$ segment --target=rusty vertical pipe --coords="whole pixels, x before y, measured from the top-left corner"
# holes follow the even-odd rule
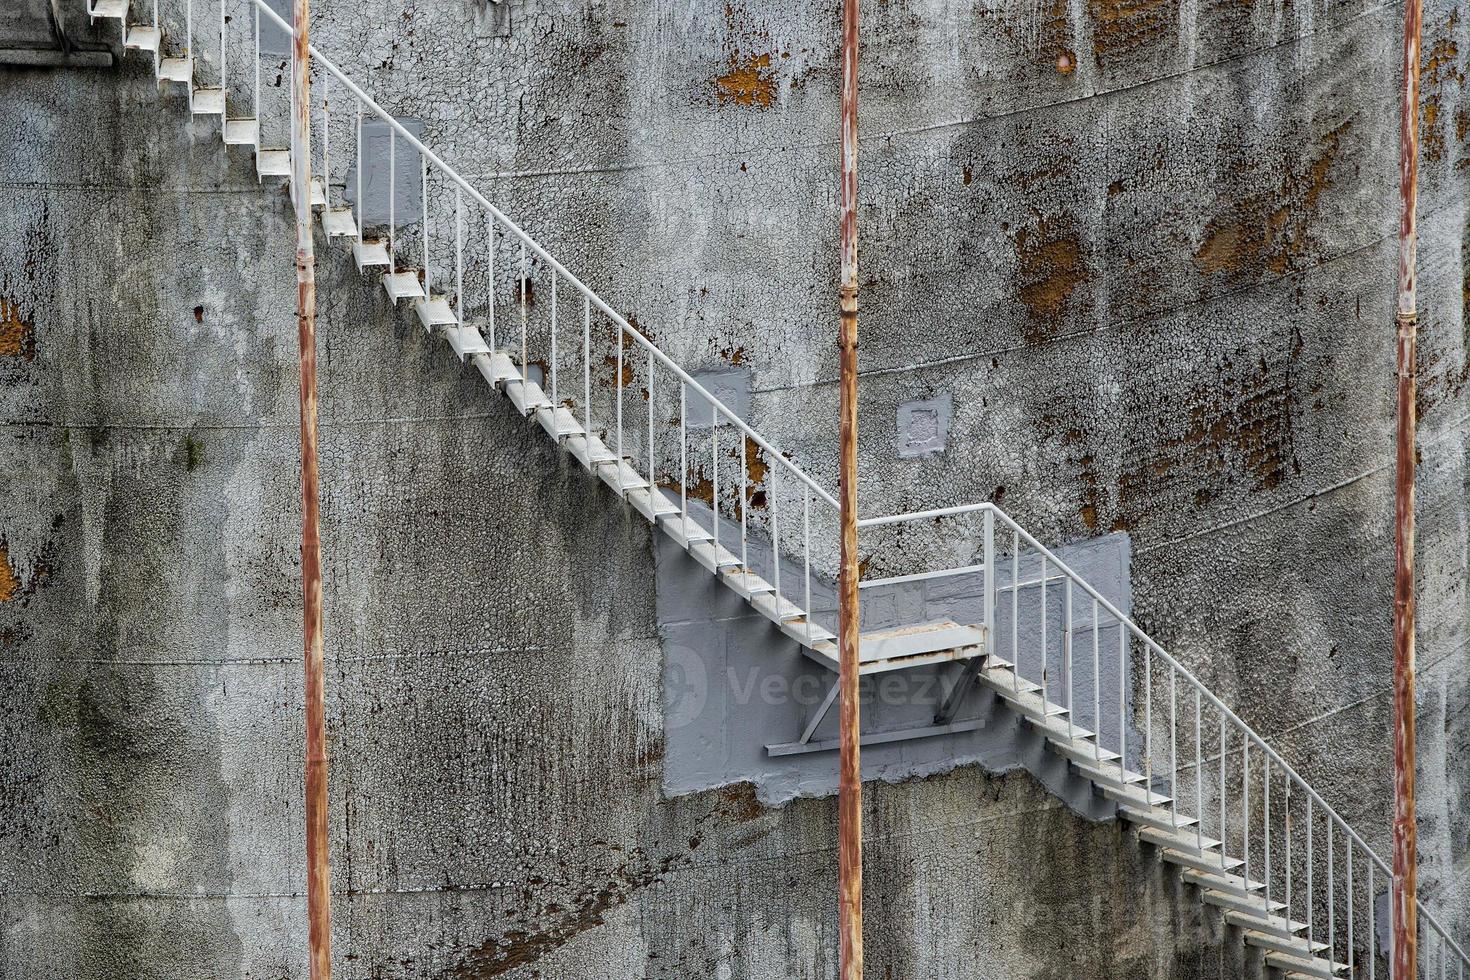
[[[859,0],[843,0],[840,158],[841,254],[840,315],[840,483],[839,722],[839,879],[840,971],[842,980],[861,980],[863,972],[862,819],[859,682],[859,575],[857,553],[857,346],[858,313],[857,244],[857,137]]]
[[[1400,165],[1401,209],[1396,303],[1397,394],[1395,516],[1394,653],[1394,793],[1392,906],[1393,922],[1392,977],[1396,980],[1414,980],[1417,976],[1417,841],[1414,792],[1415,770],[1415,629],[1414,518],[1416,452],[1416,225],[1420,58],[1423,0],[1406,0],[1403,48]]]
[[[296,223],[296,266],[298,285],[298,330],[300,365],[300,423],[302,491],[302,555],[306,747],[305,798],[308,914],[311,980],[329,980],[331,974],[330,951],[330,879],[327,836],[328,802],[325,742],[323,589],[319,527],[319,473],[318,469],[314,254],[312,223],[309,49],[309,0],[294,0],[292,178]]]

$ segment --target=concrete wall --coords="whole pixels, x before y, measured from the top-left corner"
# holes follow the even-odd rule
[[[1387,841],[1396,8],[1361,2],[976,4],[897,0],[866,8],[863,80],[863,488],[872,512],[994,498],[1048,542],[1128,532],[1134,607],[1152,632],[1258,727],[1383,851]],[[268,190],[134,60],[117,74],[6,72],[0,102],[0,392],[7,445],[0,495],[0,974],[37,978],[304,976],[293,288],[285,195]],[[743,784],[669,799],[662,790],[661,639],[649,531],[463,372],[335,254],[322,260],[322,417],[337,971],[341,977],[827,977],[835,974],[835,806],[825,798],[766,809]],[[836,15],[831,5],[511,1],[509,26],[465,3],[319,0],[319,43],[572,265],[692,369],[749,368],[753,422],[834,486]],[[869,790],[869,970],[891,977],[1237,977],[1260,965],[1116,823],[1087,823],[1029,776],[968,769]],[[1464,19],[1438,0],[1427,10],[1422,226],[1421,803],[1424,892],[1467,926],[1466,859],[1466,426]],[[953,408],[943,454],[900,455],[899,406],[948,394]]]

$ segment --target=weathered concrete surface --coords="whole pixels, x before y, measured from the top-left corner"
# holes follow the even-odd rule
[[[870,6],[863,30],[863,496],[873,512],[995,497],[1045,541],[1127,530],[1133,543],[1133,599],[1148,628],[1281,748],[1381,851],[1387,845],[1395,8],[1366,3],[958,5],[909,0]],[[117,75],[5,73],[0,152],[0,405],[10,451],[1,495],[0,974],[30,977],[292,977],[304,975],[290,229],[282,193],[259,191],[252,174],[132,63]],[[764,810],[742,786],[667,801],[661,792],[660,652],[648,532],[381,303],[340,256],[322,263],[322,420],[337,963],[341,977],[830,976],[835,972],[834,807],[824,799]],[[835,481],[835,12],[823,5],[512,3],[508,37],[465,4],[319,1],[318,41],[594,284],[692,369],[749,368],[753,421],[831,486]],[[1029,778],[962,771],[870,791],[868,862],[870,970],[889,977],[1239,977],[1259,965],[1116,824],[1087,824]],[[1426,152],[1422,191],[1421,812],[1424,892],[1464,926],[1470,775],[1465,769],[1466,471],[1464,18],[1440,1],[1426,11]],[[899,404],[946,394],[954,407],[945,453],[901,459],[893,430]]]

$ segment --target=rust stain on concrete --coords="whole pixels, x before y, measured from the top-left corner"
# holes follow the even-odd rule
[[[0,356],[19,358],[28,361],[33,360],[35,353],[35,334],[33,324],[22,317],[18,303],[0,297]]]
[[[760,109],[768,108],[773,102],[776,91],[775,75],[770,71],[771,54],[765,54],[743,56],[736,54],[730,55],[729,70],[714,79],[720,106],[732,104]]]
[[[1340,152],[1342,139],[1352,123],[1345,122],[1326,136],[1321,152],[1300,168],[1283,167],[1284,177],[1275,189],[1242,199],[1231,213],[1214,217],[1206,226],[1202,242],[1195,254],[1196,263],[1204,273],[1229,275],[1270,273],[1281,275],[1294,268],[1296,260],[1310,252],[1310,226],[1322,194],[1330,186],[1332,168]]]
[[[1099,66],[1108,55],[1122,55],[1157,42],[1169,40],[1173,36],[1177,5],[1166,0],[1090,0],[1089,8],[1093,23],[1093,54]]]
[[[0,602],[9,602],[16,598],[22,591],[22,583],[10,563],[8,552],[4,544],[0,544]]]
[[[1019,297],[1031,313],[1027,326],[1022,330],[1028,343],[1042,342],[1057,332],[1070,299],[1079,287],[1092,278],[1093,273],[1086,265],[1077,235],[1055,228],[1051,221],[1043,219],[1034,231],[1023,228],[1018,231],[1015,240],[1018,261]]]

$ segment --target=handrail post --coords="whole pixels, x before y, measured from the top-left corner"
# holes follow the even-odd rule
[[[982,535],[984,555],[983,618],[987,652],[993,654],[997,651],[995,636],[996,575],[995,568],[994,513],[992,509],[987,509],[983,512],[982,523]]]

